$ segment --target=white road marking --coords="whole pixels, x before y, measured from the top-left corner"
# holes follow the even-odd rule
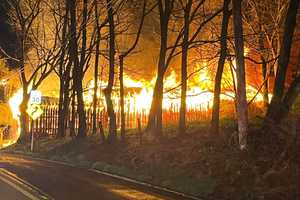
[[[49,200],[53,200],[53,198],[49,196],[42,191],[36,187],[32,185],[24,180],[20,178],[8,171],[0,168],[0,180],[1,180],[9,185],[26,196],[27,197],[32,200],[43,200],[41,199]]]
[[[27,191],[23,189],[17,185],[6,179],[1,176],[0,175],[0,180],[7,184],[15,189],[20,192],[27,197],[32,200],[38,200],[40,199],[36,197]]]

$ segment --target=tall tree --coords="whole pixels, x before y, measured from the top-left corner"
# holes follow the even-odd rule
[[[97,112],[98,96],[97,98],[98,90],[98,72],[100,52],[101,33],[101,28],[99,22],[100,17],[99,15],[98,4],[96,0],[95,2],[94,13],[95,15],[96,37],[95,63],[94,68],[94,87],[93,106],[93,128],[92,133],[95,134],[96,134],[97,124],[97,118],[96,116]]]
[[[54,11],[54,15],[56,12],[60,13],[58,17],[61,19],[56,21],[62,21],[63,24],[60,42],[61,44],[62,51],[59,59],[59,63],[58,70],[55,70],[56,74],[58,75],[60,84],[59,97],[59,102],[58,109],[59,107],[58,122],[58,132],[57,137],[60,138],[65,137],[65,132],[69,107],[69,100],[70,72],[70,67],[69,61],[67,64],[66,61],[67,59],[65,58],[68,52],[67,31],[69,19],[68,21],[69,11],[69,9],[67,0],[64,3],[65,6],[63,6],[64,10],[62,9],[57,11],[57,10]]]
[[[177,39],[174,46],[167,48],[172,50],[168,57],[167,62],[167,67],[169,64],[171,59],[175,56],[180,53],[181,55],[181,97],[180,102],[179,125],[179,133],[185,133],[186,127],[186,101],[187,95],[188,77],[192,77],[187,75],[188,69],[188,58],[189,52],[197,46],[202,45],[210,41],[202,40],[200,34],[209,22],[213,20],[221,11],[221,9],[214,11],[208,15],[203,15],[200,11],[202,7],[205,7],[206,0],[196,1],[191,0],[185,1],[179,0],[180,7],[183,13],[183,22],[182,29],[179,31]],[[181,51],[176,52],[176,45],[181,46]],[[194,29],[193,23],[197,23],[198,27]],[[202,21],[199,23],[200,19]],[[182,37],[182,41],[180,40]]]
[[[229,9],[230,1],[231,0],[224,0],[223,9],[223,16],[221,32],[221,36],[220,45],[221,47],[217,70],[215,77],[214,90],[214,96],[212,112],[211,129],[212,133],[217,134],[219,133],[219,128],[220,108],[220,100],[221,88],[222,76],[226,59],[227,53],[227,43],[228,29],[229,21],[231,13]]]
[[[236,65],[237,87],[237,110],[238,132],[240,149],[242,150],[246,148],[247,143],[248,121],[247,96],[246,98],[246,80],[245,73],[244,50],[244,41],[243,34],[242,11],[242,0],[233,0],[233,17],[234,39],[235,49],[236,61]]]
[[[288,68],[291,55],[291,51],[293,40],[293,38],[296,26],[297,16],[299,5],[300,0],[290,0],[285,22],[284,29],[284,33],[281,46],[280,53],[278,60],[278,65],[273,92],[273,96],[269,107],[267,113],[265,123],[268,127],[272,126],[281,122],[283,118],[287,115],[289,111],[300,91],[299,90],[300,84],[300,80],[299,76],[296,76],[289,88],[286,89],[285,85],[286,81],[286,76]]]
[[[18,48],[15,50],[14,54],[18,61],[14,63],[17,67],[20,78],[23,92],[23,98],[20,107],[21,117],[20,115],[21,127],[21,134],[19,139],[19,143],[25,141],[28,128],[28,116],[26,112],[27,110],[31,89],[37,89],[45,78],[47,78],[57,64],[61,50],[58,46],[58,34],[51,38],[53,42],[49,44],[48,42],[49,38],[49,34],[47,34],[46,26],[43,17],[45,13],[41,14],[44,11],[40,8],[47,5],[41,0],[32,1],[28,0],[21,1],[11,0],[6,0],[9,6],[10,12],[9,18],[16,33],[16,40]]]
[[[181,1],[184,13],[183,37],[182,46],[181,67],[181,102],[180,106],[179,127],[179,132],[181,133],[185,133],[186,127],[186,106],[187,86],[187,74],[188,62],[189,42],[190,28],[190,24],[191,18],[190,20],[191,11],[193,3],[193,0],[187,0],[186,5]]]
[[[164,77],[167,67],[166,62],[168,42],[168,33],[169,23],[174,4],[174,0],[157,0],[159,14],[160,30],[160,45],[159,58],[157,68],[157,76],[154,88],[153,96],[150,110],[148,123],[147,128],[149,130],[156,136],[162,136],[162,108],[164,81],[163,82]]]
[[[83,0],[83,11],[82,13],[83,17],[81,29],[82,29],[81,34],[81,43],[80,56],[80,60],[78,63],[78,58],[75,58],[74,62],[74,66],[75,72],[73,76],[74,86],[75,92],[76,90],[77,106],[77,110],[79,117],[79,126],[77,136],[78,138],[82,138],[86,137],[86,118],[85,107],[83,99],[83,87],[82,83],[84,76],[84,67],[86,63],[87,59],[87,34],[88,12],[88,0]],[[77,54],[76,49],[74,54],[74,55]],[[76,26],[76,22],[75,20],[75,25],[73,26]]]
[[[160,23],[161,27],[160,31],[161,39],[160,54],[158,66],[164,65],[162,67],[158,67],[158,75],[154,89],[153,98],[150,111],[148,125],[148,130],[152,129],[153,133],[159,136],[162,134],[162,110],[163,88],[163,82],[164,74],[173,59],[178,55],[182,56],[182,75],[181,79],[182,83],[180,84],[181,88],[181,104],[179,124],[179,129],[184,132],[186,125],[186,104],[187,82],[188,53],[190,49],[195,48],[195,46],[206,43],[206,41],[199,40],[199,35],[205,26],[207,24],[217,16],[222,10],[222,9],[215,11],[208,15],[202,15],[198,12],[203,4],[207,1],[202,0],[200,1],[179,1],[180,9],[175,8],[177,1],[169,2],[172,8],[167,12],[167,6],[163,6],[164,9],[160,9]],[[177,16],[178,9],[183,11],[183,23],[179,23],[180,30],[168,31],[173,24],[173,19],[182,18]],[[178,34],[173,43],[168,45],[168,41],[164,41],[172,38],[170,35],[173,31]],[[191,26],[194,23],[198,23],[196,29],[192,29]],[[199,19],[203,20],[199,24]],[[168,16],[168,12],[170,12],[170,16]],[[181,46],[181,50],[177,49]],[[170,17],[174,15],[174,18]]]
[[[112,100],[112,94],[114,82],[115,72],[115,56],[116,52],[115,41],[115,26],[113,4],[113,0],[108,0],[106,1],[107,5],[107,12],[109,28],[109,75],[108,84],[104,91],[105,98],[106,102],[107,110],[109,118],[109,133],[108,140],[111,144],[112,143],[116,141],[117,133],[116,116]]]

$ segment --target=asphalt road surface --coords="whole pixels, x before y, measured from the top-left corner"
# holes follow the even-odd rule
[[[10,172],[25,181],[36,187],[56,200],[183,200],[185,199],[163,192],[162,192],[145,187],[112,178],[104,175],[100,175],[94,172],[79,168],[67,166],[50,162],[34,160],[17,156],[13,156],[0,153],[0,168]],[[0,200],[27,200],[28,198],[17,191],[13,192],[14,188],[3,182],[0,177]],[[4,199],[3,195],[8,195]]]
[[[17,189],[10,185],[11,184],[5,181],[1,180],[0,180],[0,199],[7,200],[31,200],[27,196]]]

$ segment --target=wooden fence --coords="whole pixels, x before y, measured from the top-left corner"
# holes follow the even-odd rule
[[[38,133],[40,135],[57,135],[58,119],[58,107],[53,105],[50,106],[43,106],[44,112],[41,117],[34,121],[30,121],[29,130],[32,132]],[[186,115],[186,119],[187,123],[202,121],[207,121],[211,119],[211,110],[208,105],[199,105],[188,109]],[[143,110],[128,112],[128,109],[125,114],[127,119],[125,120],[127,129],[133,129],[138,127],[138,119],[141,123],[141,127],[145,127],[148,120],[148,112],[145,110]],[[172,125],[177,125],[179,118],[179,106],[171,106],[170,109],[163,111],[163,126]],[[96,116],[97,122],[101,122],[104,129],[108,129],[108,116],[106,112],[102,109],[98,109],[96,112]],[[234,103],[227,102],[227,105],[221,109],[221,116],[231,117],[235,117],[235,112]],[[87,129],[92,131],[93,121],[93,110],[89,107],[86,111]],[[249,114],[255,117],[257,113],[262,113],[263,111],[257,106],[253,104],[253,105],[249,107]],[[120,127],[121,116],[119,110],[116,110],[116,114],[117,126]],[[75,130],[78,129],[78,115],[76,115],[74,124]],[[67,126],[69,127],[72,120],[69,114],[67,122]],[[99,123],[96,124],[99,125]]]
[[[37,133],[42,136],[51,135],[56,135],[58,126],[58,106],[43,106],[44,113],[36,120],[31,120],[29,126],[29,131],[32,132]],[[148,120],[148,112],[145,110],[141,110],[137,111],[135,110],[131,112],[125,112],[125,116],[126,118],[125,123],[127,129],[133,129],[138,127],[138,119],[141,123],[141,127],[145,127]],[[208,120],[210,117],[210,111],[205,107],[198,106],[188,110],[186,116],[187,122],[202,121]],[[165,126],[170,125],[177,125],[179,118],[179,107],[173,106],[169,109],[163,111],[163,123]],[[101,122],[104,129],[108,129],[108,117],[107,112],[103,110],[97,109],[96,116],[97,122]],[[89,107],[86,111],[86,115],[87,129],[92,131],[93,121],[93,110]],[[121,120],[121,116],[119,110],[116,110],[116,116],[117,126],[120,127]],[[79,117],[76,115],[74,124],[75,130],[78,128]],[[71,115],[70,113],[67,122],[67,126],[70,127],[70,123],[72,122]]]

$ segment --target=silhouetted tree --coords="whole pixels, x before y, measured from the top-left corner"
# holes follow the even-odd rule
[[[215,77],[214,90],[214,98],[213,103],[212,114],[211,129],[212,133],[217,134],[219,133],[219,129],[220,109],[220,100],[221,88],[222,76],[226,59],[227,55],[227,45],[228,29],[229,21],[231,13],[229,9],[229,7],[231,0],[224,0],[223,9],[223,16],[221,32],[220,49],[221,47],[217,70]]]

